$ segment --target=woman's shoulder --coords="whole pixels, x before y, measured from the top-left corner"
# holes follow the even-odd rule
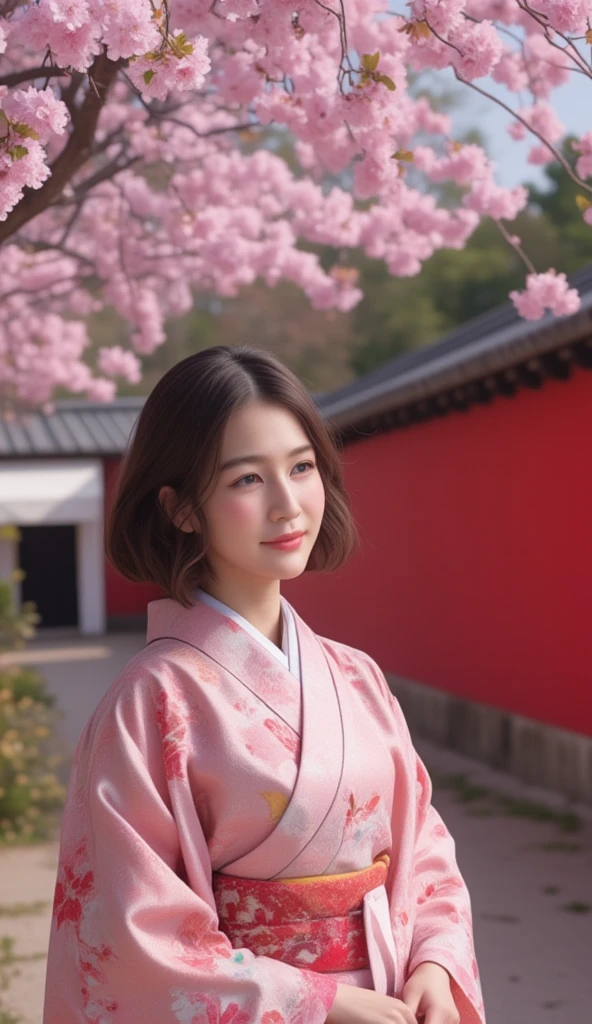
[[[212,671],[207,664],[207,657],[199,651],[188,649],[174,639],[161,639],[145,646],[135,653],[125,664],[113,680],[97,705],[87,723],[86,731],[94,732],[108,723],[119,731],[143,731],[155,727],[164,709],[175,707],[182,713],[189,708],[201,675]]]
[[[318,638],[326,653],[347,675],[355,674],[364,676],[381,690],[385,696],[390,695],[390,691],[383,672],[377,662],[365,651],[335,640],[319,636]]]

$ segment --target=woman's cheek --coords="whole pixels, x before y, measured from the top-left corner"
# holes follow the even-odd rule
[[[224,518],[239,527],[252,527],[258,523],[258,510],[255,502],[248,500],[247,496],[238,494],[236,495],[232,494],[228,498],[224,512]]]
[[[311,481],[312,486],[307,501],[309,512],[320,524],[325,508],[325,491],[321,477],[317,474],[315,479]]]

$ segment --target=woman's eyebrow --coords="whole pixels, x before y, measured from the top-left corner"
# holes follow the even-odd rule
[[[221,472],[240,464],[245,463],[262,463],[267,461],[267,457],[263,455],[252,454],[248,455],[242,455],[234,457],[226,461],[220,468]],[[313,449],[313,445],[309,443],[300,446],[292,450],[286,454],[286,458],[290,458]]]

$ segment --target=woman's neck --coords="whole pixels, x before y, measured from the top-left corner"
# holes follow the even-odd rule
[[[208,582],[202,584],[202,589],[211,596],[222,602],[242,616],[279,648],[282,643],[282,618],[279,585],[279,581],[271,581],[269,585],[255,592],[252,587],[244,588],[238,587],[234,584],[226,584],[222,581]]]

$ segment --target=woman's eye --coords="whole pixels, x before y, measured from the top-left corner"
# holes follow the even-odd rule
[[[258,475],[253,473],[245,476],[236,481],[232,486],[236,487],[242,484],[247,483],[247,485],[254,480]]]
[[[233,487],[248,486],[256,480],[258,479],[258,474],[252,473],[244,476],[230,485]],[[302,467],[305,469],[316,469],[316,463],[309,461],[305,461],[297,464],[294,468],[296,471]],[[296,474],[299,475],[303,475],[303,471]]]

